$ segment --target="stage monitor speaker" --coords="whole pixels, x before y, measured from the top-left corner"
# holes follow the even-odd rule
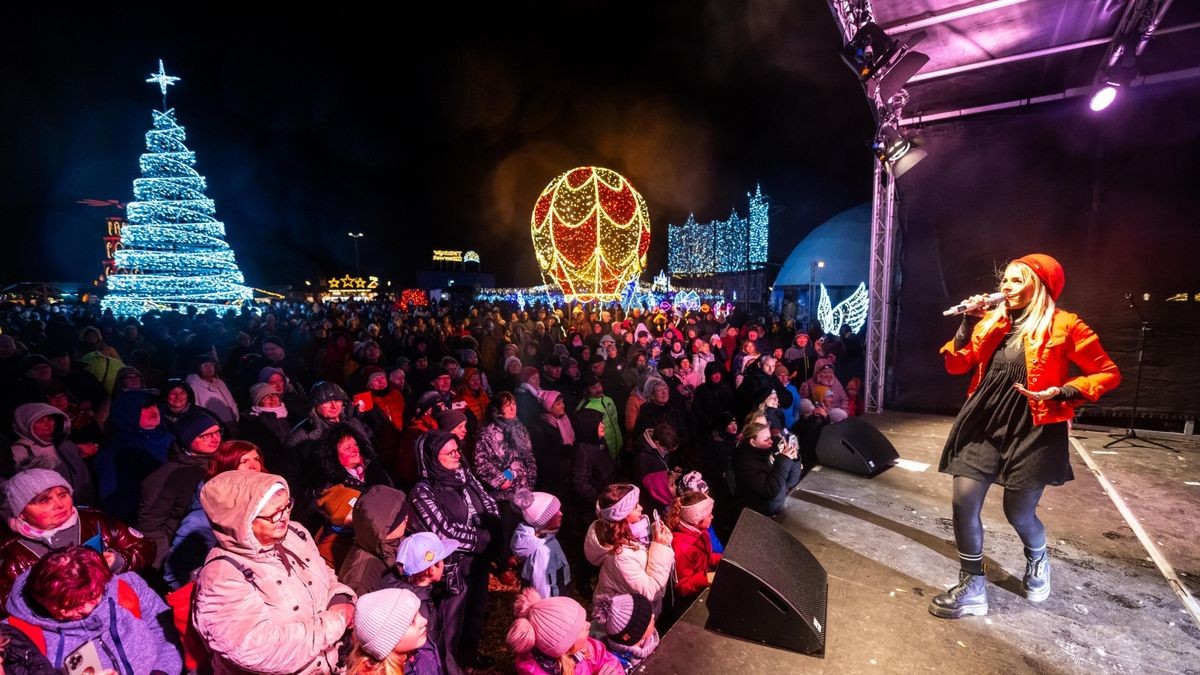
[[[819,464],[851,473],[868,477],[873,477],[892,467],[899,458],[898,453],[892,444],[880,431],[860,417],[852,417],[840,422],[827,425],[822,429],[816,449]]]
[[[810,552],[785,529],[771,519],[749,509],[744,508],[717,568],[707,601],[709,615],[706,628],[737,637],[801,653],[823,656],[826,636],[827,573]]]

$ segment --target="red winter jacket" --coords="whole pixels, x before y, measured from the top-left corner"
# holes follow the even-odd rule
[[[699,531],[682,524],[673,533],[672,547],[675,553],[677,583],[676,588],[680,595],[686,598],[695,596],[709,586],[707,574],[715,569],[722,556],[713,552],[711,540],[707,531]]]
[[[1095,401],[1104,393],[1116,387],[1121,378],[1118,368],[1101,346],[1098,336],[1076,314],[1056,309],[1053,315],[1049,339],[1025,346],[1027,376],[1026,389],[1039,392],[1050,387],[1068,385],[1078,390],[1082,398],[1069,401],[1061,400],[1029,401],[1034,424],[1039,425],[1070,420],[1074,414],[1074,408],[1086,401]],[[1002,311],[986,315],[973,329],[969,342],[960,349],[955,349],[953,340],[946,343],[940,351],[944,358],[947,371],[952,374],[964,374],[974,370],[967,397],[976,390],[994,352],[1002,343],[1010,328],[1010,320]],[[1079,376],[1068,378],[1069,363],[1074,363],[1083,373]]]

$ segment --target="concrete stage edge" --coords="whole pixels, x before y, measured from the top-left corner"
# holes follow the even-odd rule
[[[958,580],[950,507],[951,478],[935,470],[951,418],[886,412],[866,418],[890,439],[903,459],[930,466],[892,469],[871,480],[828,469],[814,470],[791,496],[778,520],[814,554],[829,574],[828,631],[825,658],[801,655],[717,634],[703,628],[708,615],[703,596],[667,634],[658,650],[637,673],[906,673],[929,672],[992,673],[1200,673],[1200,629],[1074,446],[1071,458],[1076,480],[1046,490],[1038,514],[1046,525],[1051,556],[1051,597],[1039,604],[1026,601],[1020,588],[1025,565],[1020,541],[1003,516],[999,487],[990,492],[983,514],[990,603],[989,615],[952,621],[935,618],[926,611],[930,598]],[[1072,437],[1089,454],[1193,596],[1200,596],[1200,471],[1200,440],[1172,440],[1176,453],[1155,448],[1102,448],[1109,439],[1104,433],[1074,431]]]

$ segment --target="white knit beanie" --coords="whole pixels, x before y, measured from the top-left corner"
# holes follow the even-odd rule
[[[360,596],[355,606],[354,619],[354,628],[355,636],[366,653],[376,660],[383,660],[393,651],[415,619],[420,609],[421,602],[415,594],[405,589],[384,589]]]

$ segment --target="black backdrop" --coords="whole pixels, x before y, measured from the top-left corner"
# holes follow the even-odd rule
[[[1178,429],[1180,420],[1200,414],[1200,143],[1200,81],[1134,88],[1102,115],[1092,114],[1080,98],[933,124],[921,130],[930,156],[900,179],[898,290],[885,405],[889,408],[953,413],[964,400],[967,378],[948,376],[936,351],[954,332],[958,319],[941,317],[940,310],[973,293],[993,291],[1007,261],[1031,251],[1056,256],[1066,270],[1066,286],[1058,305],[1079,315],[1096,330],[1125,377],[1119,388],[1080,414],[1122,427],[1132,405],[1139,319],[1124,296],[1130,292],[1152,327],[1147,340],[1139,406],[1139,426]],[[1174,294],[1187,294],[1187,301],[1167,301]]]

